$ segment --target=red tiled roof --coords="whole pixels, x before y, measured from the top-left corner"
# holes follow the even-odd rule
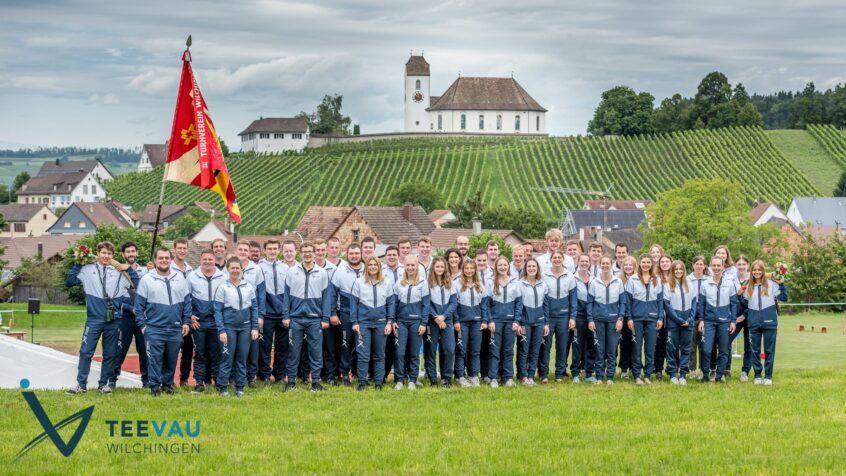
[[[311,206],[306,212],[295,231],[301,234],[305,240],[313,240],[318,238],[327,239],[333,234],[354,208],[350,207],[323,207]]]
[[[464,77],[459,77],[436,102],[432,102],[428,110],[497,110],[546,112],[546,110],[525,91],[514,78]]]
[[[262,118],[255,120],[243,131],[238,136],[253,133],[262,133],[285,132],[304,133],[308,131],[308,123],[307,118],[299,117],[293,118]]]
[[[409,59],[406,64],[406,75],[413,76],[430,76],[430,66],[423,56],[416,56],[412,55]]]

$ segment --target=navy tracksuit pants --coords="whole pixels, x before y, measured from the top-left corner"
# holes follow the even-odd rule
[[[119,331],[117,319],[107,322],[105,318],[87,317],[80,346],[77,381],[80,386],[86,388],[92,359],[97,347],[97,343],[101,336],[103,341],[103,360],[100,375],[98,382],[98,388],[110,383],[114,370],[118,365],[118,343]]]
[[[182,338],[181,329],[158,329],[147,325],[145,329],[145,342],[147,347],[149,384],[150,388],[159,388],[163,385],[173,386],[177,360],[182,346]]]
[[[322,350],[323,346],[322,341],[322,336],[321,321],[317,319],[293,318],[290,320],[289,337],[289,352],[287,369],[288,377],[288,383],[294,383],[296,380],[304,338],[307,342],[307,346],[309,359],[312,383],[320,383],[321,371],[323,365]]]
[[[179,380],[180,378],[180,384],[187,384],[191,371],[194,351],[193,334],[194,333],[193,329],[189,329],[189,333],[185,336],[183,338],[181,350],[180,371]]]
[[[759,327],[750,330],[750,337],[751,351],[753,355],[752,364],[757,379],[761,377],[762,368],[760,356],[762,339],[763,341],[763,350],[765,354],[765,359],[763,369],[765,379],[772,379],[777,332],[777,328],[765,328]]]
[[[207,327],[203,328],[201,323],[201,328],[193,331],[194,357],[194,378],[197,385],[204,385],[219,374],[219,370],[221,357],[221,345],[217,329],[213,327]]]
[[[512,329],[513,322],[495,322],[495,330],[491,333],[491,337],[489,343],[489,360],[487,377],[493,380],[497,380],[499,368],[502,368],[504,380],[510,380],[514,378],[515,371],[514,366],[514,350],[516,339],[516,334]]]
[[[360,330],[356,335],[357,372],[358,384],[367,383],[367,376],[371,361],[373,362],[373,374],[375,385],[383,385],[386,377],[385,370],[385,356],[386,336],[384,332],[384,326],[368,327],[360,326]]]
[[[654,354],[656,346],[657,334],[657,321],[645,320],[634,321],[634,335],[635,339],[632,357],[634,378],[640,378],[642,375],[646,378],[650,378],[654,370]]]
[[[572,341],[573,356],[571,362],[571,371],[574,377],[584,369],[586,377],[592,375],[594,371],[594,366],[598,356],[595,349],[593,335],[588,329],[588,319],[576,319],[576,327],[572,335],[573,343]]]
[[[455,369],[454,373],[455,377],[459,379],[465,377],[465,368],[467,377],[478,377],[480,374],[480,359],[482,334],[480,321],[465,321],[460,323],[460,330],[456,336],[457,343],[456,346]]]
[[[225,390],[234,373],[235,386],[236,390],[243,390],[247,383],[247,360],[250,349],[251,342],[255,342],[250,339],[251,330],[248,328],[238,330],[226,329],[227,339],[227,345],[221,344],[221,357],[218,376],[216,380],[219,391]]]
[[[689,369],[692,350],[693,329],[690,327],[673,326],[675,327],[668,327],[668,334],[666,348],[666,360],[667,364],[666,369],[667,374],[671,377],[686,377]]]
[[[323,335],[324,343],[323,347],[324,363],[327,378],[332,379],[336,379],[338,375],[347,376],[352,369],[352,362],[356,344],[355,341],[356,337],[352,329],[352,325],[349,315],[339,314],[341,324],[337,326],[332,326],[324,331]]]
[[[628,326],[624,324],[619,341],[619,366],[622,371],[632,371],[632,355],[634,343],[634,336],[632,331],[628,329]]]
[[[555,318],[550,320],[550,334],[544,338],[542,343],[538,366],[540,379],[548,378],[553,337],[555,341],[555,365],[554,374],[556,379],[562,378],[566,371],[566,361],[567,357],[566,352],[567,343],[570,335],[569,330],[569,318]]]
[[[427,348],[425,363],[427,374],[431,382],[437,379],[438,354],[442,355],[440,376],[444,381],[451,382],[454,373],[456,348],[454,327],[450,321],[445,321],[446,326],[442,331],[433,320],[429,320],[427,327],[426,341],[430,343]]]
[[[421,337],[418,332],[421,323],[418,319],[417,321],[398,321],[397,335],[395,341],[394,369],[396,382],[417,382],[420,368],[419,361],[419,354],[421,343]]]
[[[719,351],[716,369],[716,378],[719,379],[724,376],[727,363],[730,357],[729,340],[729,322],[722,323],[718,322],[704,321],[704,328],[702,346],[702,360],[701,366],[704,377],[707,377],[715,343]]]
[[[524,334],[520,342],[523,349],[522,355],[524,356],[523,361],[519,363],[523,370],[525,377],[530,378],[534,378],[537,370],[541,351],[541,347],[544,337],[544,324],[541,323],[533,325],[522,325]]]
[[[593,367],[595,378],[601,380],[604,378],[608,380],[613,380],[616,370],[616,355],[617,345],[622,333],[616,331],[616,322],[594,321],[596,330],[593,334],[593,338],[588,340],[592,339],[596,357]],[[591,375],[590,371],[586,371],[587,376]]]
[[[753,362],[753,354],[750,342],[750,334],[746,318],[743,321],[736,324],[735,332],[730,334],[730,345],[734,343],[735,339],[742,333],[743,337],[743,356],[742,371],[748,374],[752,368]],[[729,359],[726,368],[727,370],[731,370],[732,364],[732,359]]]
[[[654,372],[652,372],[660,375],[664,370],[667,348],[668,330],[665,325],[662,329],[657,331],[654,358]]]
[[[260,350],[259,371],[258,375],[261,380],[268,380],[271,376],[278,382],[282,382],[285,375],[289,348],[288,331],[282,324],[282,316],[276,317],[265,316],[263,324],[263,330],[262,334],[263,338],[260,342]]]
[[[116,319],[118,330],[117,349],[116,364],[111,374],[110,383],[114,387],[121,372],[120,368],[123,364],[128,353],[130,345],[134,337],[136,351],[138,355],[142,384],[145,388],[148,383],[148,361],[144,336],[137,324],[134,315],[130,315]]]

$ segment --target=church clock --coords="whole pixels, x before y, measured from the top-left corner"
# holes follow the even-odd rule
[[[416,91],[413,95],[413,100],[417,103],[418,103],[422,102],[424,97],[422,92],[420,91]]]

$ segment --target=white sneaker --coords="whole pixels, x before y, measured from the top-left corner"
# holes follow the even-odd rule
[[[768,385],[772,385],[772,380],[770,379],[764,379],[763,384],[763,385],[768,386]]]
[[[580,383],[580,377],[577,375],[573,377],[572,382],[577,384]]]
[[[489,384],[491,383],[491,379],[489,377],[485,377],[483,381],[485,384]]]
[[[528,378],[527,377],[525,386],[535,386],[535,382],[533,378]]]
[[[763,380],[760,378],[755,378],[753,383],[755,384],[753,385],[759,385],[763,384]]]
[[[403,389],[403,383],[401,382],[397,382],[394,388],[394,389],[398,391]]]
[[[515,385],[515,383],[513,379],[507,379],[505,382],[505,387],[514,387]]]
[[[676,377],[672,377],[670,380],[671,385],[672,384],[677,385],[679,384],[679,379]]]
[[[458,379],[459,386],[462,388],[467,388],[471,386],[470,382],[464,377],[462,377]]]
[[[747,382],[748,380],[748,374],[745,372],[741,372],[740,378],[740,382]]]
[[[678,379],[678,384],[681,385],[686,385],[687,383],[686,378],[684,377],[682,377]]]
[[[499,386],[499,384],[497,380],[491,380],[489,384],[491,388],[498,388]]]
[[[408,385],[408,389],[411,391],[415,391],[416,389],[416,383],[414,382],[409,382]]]
[[[478,376],[474,377],[471,377],[470,380],[470,384],[474,387],[479,387],[480,385],[480,380]]]

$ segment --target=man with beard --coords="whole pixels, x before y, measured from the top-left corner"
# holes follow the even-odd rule
[[[191,325],[195,355],[194,364],[194,378],[196,383],[193,393],[202,393],[205,389],[205,385],[211,383],[212,377],[217,378],[220,356],[220,343],[214,319],[214,298],[218,288],[226,279],[224,272],[216,268],[214,254],[211,249],[204,249],[201,254],[199,268],[189,273],[187,279],[192,300],[192,306]]]
[[[258,264],[261,259],[261,254],[262,250],[261,246],[259,242],[254,240],[249,241],[250,248],[249,255],[249,260],[256,264]]]
[[[180,273],[174,272],[171,268],[171,252],[165,248],[158,248],[155,254],[155,272],[148,273],[139,281],[135,306],[136,319],[146,339],[149,361],[148,365],[149,381],[152,396],[157,397],[162,392],[173,394],[174,372],[183,336],[188,335],[192,309],[191,296],[186,281]]]
[[[468,254],[469,246],[469,237],[461,235],[456,238],[455,245],[458,251],[462,258],[466,258]]]
[[[352,287],[363,271],[363,265],[361,259],[361,247],[356,243],[352,243],[347,248],[347,262],[342,262],[333,276],[331,282],[335,293],[339,298],[338,314],[330,316],[330,327],[324,333],[324,350],[329,354],[329,360],[325,362],[329,378],[334,380],[339,373],[345,386],[350,386],[350,372],[355,351],[355,343],[350,316],[350,302],[352,298]]]
[[[121,310],[116,313],[118,317],[117,322],[118,332],[116,365],[112,372],[110,383],[112,389],[116,388],[116,382],[121,372],[121,368],[126,358],[131,343],[135,338],[135,346],[138,357],[142,383],[146,388],[148,380],[148,361],[144,336],[136,322],[134,311],[136,289],[138,281],[134,280],[126,298],[122,303]],[[139,279],[148,273],[148,269],[137,264],[137,245],[131,241],[127,241],[121,247],[122,255],[126,263],[135,273]]]

